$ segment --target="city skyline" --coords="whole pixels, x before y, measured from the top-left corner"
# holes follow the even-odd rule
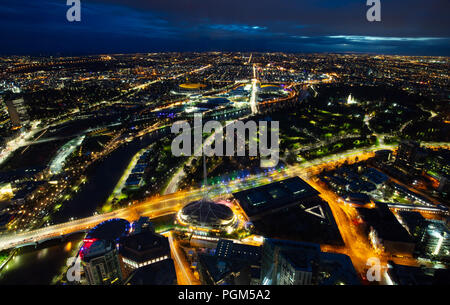
[[[270,1],[230,1],[226,2],[210,1],[107,1],[103,0],[81,1],[81,22],[70,22],[66,20],[66,13],[69,8],[63,0],[45,0],[37,2],[5,0],[0,5],[0,23],[4,40],[9,42],[0,46],[0,55],[72,55],[114,53],[137,53],[179,51],[221,51],[319,53],[323,52],[445,56],[450,55],[450,24],[446,15],[449,5],[447,1],[435,0],[424,5],[418,0],[381,1],[381,22],[368,22],[365,15],[369,7],[363,0],[333,1]]]
[[[0,25],[3,42],[0,46],[0,285],[144,285],[173,286],[166,299],[206,301],[237,300],[279,301],[273,286],[448,285],[450,281],[450,25],[448,0],[397,0],[239,0],[80,0],[27,0],[0,0]]]

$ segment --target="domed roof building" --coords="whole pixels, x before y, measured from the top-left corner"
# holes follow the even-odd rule
[[[80,250],[80,258],[93,253],[98,247],[102,248],[107,248],[114,247],[116,242],[123,236],[125,236],[129,233],[130,229],[130,224],[127,220],[118,218],[114,219],[107,220],[99,224],[90,230],[87,235],[83,241],[83,244]]]
[[[208,89],[209,86],[205,84],[199,83],[182,83],[184,84],[180,84],[175,88],[174,89],[172,93],[178,94],[185,95],[201,94],[203,92]]]
[[[217,203],[207,199],[201,199],[201,200],[192,202],[188,204],[179,212],[178,217],[179,221],[183,224],[189,225],[195,227],[210,229],[223,229],[234,224],[236,220],[236,218],[232,210],[227,206],[223,204]]]
[[[129,233],[130,228],[130,224],[127,220],[118,218],[113,218],[115,219],[110,219],[103,222],[99,224],[90,230],[86,238],[93,238],[106,240],[117,241],[120,237],[125,235]]]

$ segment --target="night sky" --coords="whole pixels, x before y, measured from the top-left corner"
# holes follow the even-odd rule
[[[66,18],[66,0],[0,0],[0,54],[39,55],[59,54],[64,55],[174,51],[273,51],[296,52],[354,52],[413,55],[450,55],[450,0],[382,0],[382,22],[367,22],[366,17],[366,0],[82,0],[81,22],[68,22]]]

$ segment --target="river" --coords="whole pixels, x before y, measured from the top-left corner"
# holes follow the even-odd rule
[[[37,247],[29,246],[19,249],[16,255],[4,267],[0,273],[0,285],[48,285],[56,283],[58,276],[64,274],[67,260],[71,257],[76,255],[78,250],[86,233],[76,233],[62,240],[56,240],[48,241]]]
[[[112,192],[132,158],[141,149],[147,147],[164,134],[160,133],[144,136],[121,146],[100,162],[93,165],[88,180],[70,200],[63,203],[62,208],[51,217],[54,224],[68,221],[71,217],[78,218],[90,216],[104,203]],[[46,285],[55,283],[55,279],[65,271],[66,260],[75,255],[81,244],[84,234],[78,233],[66,238],[64,241],[56,240],[46,242],[38,247],[30,246],[20,249],[13,259],[9,261],[0,273],[0,284],[41,284]]]
[[[151,144],[164,134],[152,134],[134,140],[119,147],[104,159],[98,163],[94,164],[88,177],[88,181],[82,186],[79,192],[74,195],[69,201],[65,201],[59,211],[55,212],[52,216],[52,223],[56,224],[68,221],[72,218],[82,218],[92,216],[102,204],[106,202],[134,155],[144,148]]]

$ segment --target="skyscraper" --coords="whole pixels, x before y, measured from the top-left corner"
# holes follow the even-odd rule
[[[420,148],[420,144],[416,142],[410,141],[402,141],[399,146],[396,157],[395,162],[396,164],[401,165],[406,165],[413,166],[418,152]]]
[[[13,128],[17,128],[29,122],[29,120],[26,108],[24,102],[23,98],[12,100],[7,100],[5,103],[7,107],[11,122]]]
[[[117,245],[118,240],[123,236],[126,236],[130,230],[130,226],[129,222],[123,219],[111,219],[101,223],[89,231],[87,236],[84,241],[79,253],[87,282],[91,285],[101,285],[122,284],[123,280],[122,271],[119,260]]]
[[[313,276],[316,272],[320,251],[320,245],[311,243],[271,239],[266,239],[263,246],[262,252],[261,281],[262,285],[311,285],[314,281]]]
[[[88,283],[91,285],[99,285],[122,284],[122,276],[116,247],[111,241],[103,240],[94,240],[84,240],[85,248],[82,257],[82,263]]]
[[[120,241],[120,255],[124,277],[128,277],[134,271],[145,266],[155,264],[165,260],[171,260],[170,248],[168,238],[150,231],[142,231],[142,232],[123,237]]]

